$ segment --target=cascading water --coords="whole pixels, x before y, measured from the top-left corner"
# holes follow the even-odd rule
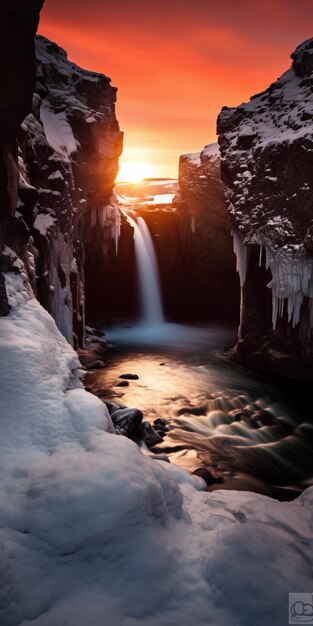
[[[137,264],[139,291],[139,300],[140,316],[136,323],[116,326],[106,331],[106,338],[119,344],[134,345],[169,346],[186,349],[188,345],[193,349],[204,345],[214,347],[220,345],[221,336],[232,335],[229,331],[225,331],[212,327],[204,329],[167,322],[164,316],[157,260],[152,238],[145,220],[141,217],[135,218],[131,217],[128,211],[121,209],[134,231],[135,252]]]
[[[138,217],[136,221],[128,216],[127,218],[134,230],[135,253],[136,255],[139,284],[140,322],[148,326],[159,326],[165,324],[161,295],[161,291],[158,270],[157,261],[152,238],[146,223],[142,217]]]

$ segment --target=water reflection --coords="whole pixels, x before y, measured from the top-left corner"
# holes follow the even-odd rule
[[[223,483],[213,484],[209,489],[222,488],[250,489],[284,499],[293,498],[313,475],[312,445],[313,441],[313,427],[310,422],[304,423],[297,410],[286,405],[283,390],[270,382],[229,361],[221,355],[221,350],[231,345],[234,340],[233,330],[214,327],[202,329],[170,324],[153,327],[118,328],[109,333],[108,339],[118,343],[118,347],[112,350],[108,368],[88,375],[88,384],[105,399],[112,399],[123,407],[139,407],[150,422],[160,417],[166,420],[170,430],[162,443],[154,451],[168,454],[171,461],[191,471],[203,467],[208,468],[213,478],[223,477]],[[117,387],[120,375],[127,372],[137,373],[139,379],[122,388]]]

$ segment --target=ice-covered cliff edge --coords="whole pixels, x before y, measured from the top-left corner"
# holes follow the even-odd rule
[[[221,154],[221,174],[226,187],[226,199],[233,230],[236,238],[235,246],[239,260],[243,288],[242,303],[241,343],[236,354],[251,364],[283,373],[308,375],[307,367],[313,355],[312,327],[313,317],[313,185],[313,96],[313,38],[300,45],[292,55],[292,67],[265,91],[252,97],[250,101],[235,108],[224,107],[218,118],[218,129]]]

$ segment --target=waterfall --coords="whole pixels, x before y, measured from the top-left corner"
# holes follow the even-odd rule
[[[165,321],[164,317],[157,261],[152,238],[145,220],[141,217],[135,218],[131,217],[126,209],[120,209],[134,231],[135,254],[137,263],[140,309],[140,318],[134,325],[124,324],[116,326],[108,330],[105,327],[105,338],[118,344],[130,346],[171,346],[177,349],[194,350],[196,345],[202,349],[204,345],[214,348],[219,345],[223,334],[225,339],[227,333],[219,328],[210,327],[209,329],[195,328]],[[234,338],[231,330],[229,335],[228,344],[233,343]]]
[[[138,217],[137,221],[133,219],[128,215],[127,218],[129,222],[134,229],[134,238],[139,284],[140,321],[147,326],[158,326],[165,323],[162,303],[157,261],[152,238],[146,223],[142,217]]]

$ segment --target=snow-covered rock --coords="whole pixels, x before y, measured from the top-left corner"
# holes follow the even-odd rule
[[[79,380],[79,364],[76,354],[58,330],[52,318],[26,290],[21,275],[8,272],[5,276],[11,309],[8,315],[0,319],[0,554],[0,626],[26,626],[30,621],[37,626],[84,626],[88,624],[118,626],[168,626],[172,624],[204,626],[209,622],[221,626],[273,626],[284,626],[288,612],[288,593],[306,590],[312,586],[313,544],[312,518],[313,508],[313,487],[292,503],[281,503],[264,496],[246,492],[218,491],[207,493],[202,480],[171,464],[149,458],[130,440],[112,433],[112,424],[105,404],[84,390]]]
[[[272,347],[280,355],[278,371],[308,375],[308,357],[313,357],[312,316],[313,293],[312,252],[313,212],[313,163],[312,159],[313,143],[313,101],[312,96],[313,74],[312,56],[313,52],[313,40],[308,40],[299,46],[292,55],[292,67],[265,91],[252,97],[250,101],[235,108],[223,108],[218,119],[219,140],[222,159],[221,166],[222,177],[226,187],[226,199],[233,230],[241,244],[248,247],[247,273],[243,280],[241,336],[244,342],[239,346],[239,353],[252,364],[254,359],[252,353],[264,354],[260,360],[260,366],[275,369],[275,357],[269,355]],[[300,357],[300,372],[294,361],[296,355]],[[306,360],[301,367],[301,356]],[[271,333],[277,327],[277,332]]]
[[[61,331],[70,343],[82,346],[84,338],[84,249],[92,237],[94,246],[98,240],[102,250],[106,251],[112,240],[113,246],[117,246],[120,224],[120,214],[113,194],[114,182],[118,167],[118,158],[122,148],[122,137],[115,114],[116,88],[112,87],[108,77],[81,69],[67,59],[65,51],[41,36],[36,36],[37,75],[32,110],[23,122],[18,135],[19,151],[19,197],[17,203],[19,222],[23,225],[25,242],[27,247],[22,256],[28,268],[33,290],[39,300],[52,315]]]

